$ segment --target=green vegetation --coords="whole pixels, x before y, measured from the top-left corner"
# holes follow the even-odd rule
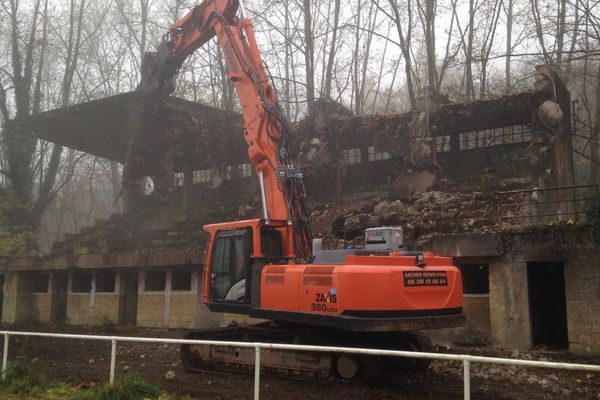
[[[163,391],[158,387],[144,381],[140,378],[132,375],[126,375],[113,385],[105,385],[94,388],[92,396],[90,397],[83,396],[82,399],[99,400],[135,400],[149,398],[166,398]]]
[[[35,241],[35,236],[31,227],[25,224],[19,222],[23,214],[27,212],[28,206],[19,205],[11,191],[0,188],[0,256],[18,255],[27,253],[33,245]]]
[[[22,353],[12,362],[8,365],[6,377],[0,384],[0,398],[4,400],[193,400],[188,396],[173,396],[166,393],[159,387],[145,381],[140,377],[129,374],[124,375],[112,385],[106,384],[90,387],[84,387],[80,385],[72,385],[60,384],[50,381],[43,373],[44,369],[39,360],[35,359],[28,360]]]
[[[588,221],[595,223],[600,223],[600,194],[596,194],[586,201],[585,210]]]
[[[14,394],[30,392],[31,393],[39,389],[43,390],[50,384],[42,372],[43,369],[39,360],[35,359],[28,360],[23,354],[19,354],[15,361],[8,363],[6,376],[1,386],[6,392]]]

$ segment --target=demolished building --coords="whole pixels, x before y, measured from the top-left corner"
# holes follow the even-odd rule
[[[394,115],[355,117],[334,106],[322,106],[308,129],[301,123],[297,126],[298,148],[312,202],[314,229],[332,247],[344,241],[359,245],[362,229],[383,224],[404,226],[409,239],[421,246],[455,258],[464,275],[466,327],[446,333],[451,339],[482,343],[491,342],[519,348],[548,344],[583,352],[600,353],[600,338],[588,315],[600,316],[600,302],[598,298],[600,266],[586,262],[579,252],[594,248],[595,230],[585,227],[570,239],[568,229],[559,234],[545,229],[534,235],[528,226],[553,221],[576,221],[582,216],[581,195],[590,188],[574,185],[569,93],[556,75],[542,67],[536,73],[535,90],[497,99],[464,104],[444,104]],[[258,195],[253,168],[248,164],[241,116],[172,97],[157,103],[135,92],[44,113],[13,123],[16,128],[26,130],[40,138],[124,164],[125,212],[54,244],[51,255],[13,258],[0,261],[2,285],[2,322],[11,323],[23,320],[76,324],[131,324],[147,327],[199,328],[212,326],[229,317],[210,312],[200,303],[202,255],[206,238],[201,227],[206,223],[249,216],[257,210]],[[547,292],[560,299],[555,315],[565,315],[550,322],[542,306]],[[540,337],[540,327],[551,323],[557,337]],[[539,288],[546,281],[555,286]],[[550,281],[543,273],[557,278]]]

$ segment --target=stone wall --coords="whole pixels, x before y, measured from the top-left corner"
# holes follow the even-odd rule
[[[145,282],[147,270],[140,273],[139,286],[137,322],[137,326],[152,327],[185,328],[190,329],[198,327],[215,327],[210,318],[205,318],[207,310],[202,306],[200,292],[200,272],[196,270],[190,271],[191,275],[190,289],[176,291],[173,287],[173,271],[165,271],[164,291],[153,291],[148,289]]]
[[[461,327],[445,329],[438,331],[430,331],[433,340],[437,342],[448,342],[484,345],[490,343],[490,320],[489,295],[464,295],[463,299],[464,305],[464,311],[466,318],[465,324]]]
[[[527,275],[526,263],[515,260],[508,256],[492,260],[489,265],[489,277],[490,291],[489,298],[491,337],[492,343],[518,349],[527,349],[531,347],[531,335],[528,304]]]
[[[505,347],[519,349],[530,349],[533,343],[528,280],[528,263],[563,263],[564,269],[567,327],[569,351],[580,354],[600,354],[600,251],[597,243],[600,235],[593,226],[540,227],[523,232],[507,232],[497,235],[445,235],[432,239],[429,244],[437,253],[455,257],[457,264],[472,255],[489,265],[489,313],[482,312],[482,304],[474,304],[468,295],[464,297],[467,320],[465,327],[446,332],[444,336],[474,342],[488,334],[488,339],[491,343]],[[477,329],[486,325],[490,327],[472,335]]]
[[[37,322],[46,323],[51,323],[52,301],[52,293],[32,293],[32,320]]]
[[[570,348],[572,352],[580,354],[589,353],[600,354],[600,250],[596,247],[575,251],[565,263],[565,276],[567,311],[568,332]]]
[[[194,328],[196,311],[197,309],[195,299],[198,295],[197,293],[183,293],[171,292],[170,305],[168,324],[168,328],[186,328],[190,329]]]
[[[118,324],[120,321],[120,305],[123,297],[118,293],[94,293],[94,304],[91,322],[92,325],[107,325]]]
[[[3,290],[3,305],[2,322],[7,323],[12,323],[25,321],[29,321],[32,316],[32,282],[25,277],[26,274],[22,272],[6,272]]]
[[[67,300],[67,323],[73,325],[85,325],[90,323],[90,293],[69,293]]]
[[[164,327],[165,313],[164,314],[165,306],[165,296],[164,292],[154,293],[147,293],[140,293],[138,297],[137,326],[144,327]]]

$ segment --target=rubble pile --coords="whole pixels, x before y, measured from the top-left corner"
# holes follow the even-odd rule
[[[488,233],[516,227],[523,223],[523,218],[518,218],[526,213],[524,204],[527,200],[527,194],[519,193],[500,195],[498,191],[483,190],[479,191],[471,189],[463,191],[443,191],[437,190],[419,193],[410,198],[400,199],[388,195],[374,196],[357,196],[346,201],[327,204],[317,204],[313,206],[312,219],[315,236],[334,239],[342,239],[356,245],[362,245],[364,229],[380,226],[400,226],[404,228],[408,240],[421,241],[434,234],[459,233]]]

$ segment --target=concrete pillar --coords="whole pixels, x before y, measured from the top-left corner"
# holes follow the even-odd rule
[[[170,313],[171,294],[172,278],[172,271],[167,271],[166,274],[165,290],[164,295],[165,295],[164,304],[164,315],[163,313],[164,318],[163,323],[165,327],[169,327]]]
[[[89,296],[89,308],[88,321],[88,325],[93,325],[94,319],[95,310],[96,290],[96,278],[97,272],[93,271],[91,279],[91,286]]]
[[[16,321],[17,293],[17,273],[13,272],[7,272],[5,275],[5,280],[3,288],[3,303],[2,322],[10,324]]]
[[[32,293],[31,282],[26,277],[24,273],[14,272],[7,272],[5,275],[4,289],[3,287],[4,294],[2,322],[10,324],[21,321],[26,321],[30,319],[32,310]]]
[[[489,274],[490,294],[489,292],[491,339],[493,344],[524,350],[531,348],[531,331],[527,279],[527,263],[522,261],[515,261],[509,255],[491,261],[489,265]]]

